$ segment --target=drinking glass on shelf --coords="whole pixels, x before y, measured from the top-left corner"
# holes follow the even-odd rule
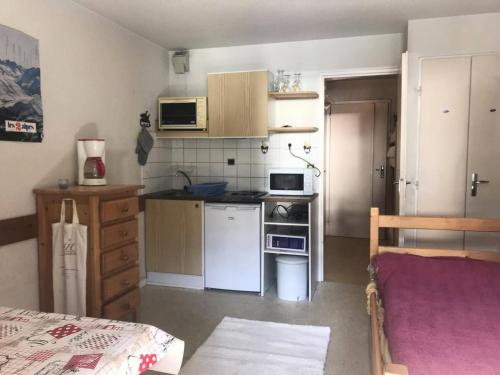
[[[277,69],[277,73],[273,82],[273,91],[280,91],[283,79],[284,70],[279,69],[278,71]]]
[[[289,74],[285,74],[284,76],[283,74],[283,80],[281,92],[289,92],[290,90],[290,76]]]
[[[300,92],[301,90],[301,73],[295,73],[294,76],[294,80],[292,84],[292,90],[295,92]]]

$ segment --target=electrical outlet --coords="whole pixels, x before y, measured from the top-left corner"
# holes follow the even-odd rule
[[[229,165],[235,165],[235,160],[234,158],[231,158],[227,159],[228,166]]]

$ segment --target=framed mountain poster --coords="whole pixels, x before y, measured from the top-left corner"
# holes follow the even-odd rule
[[[43,117],[40,78],[39,53],[38,40],[26,34],[14,29],[0,25],[0,141],[42,142],[43,136]]]

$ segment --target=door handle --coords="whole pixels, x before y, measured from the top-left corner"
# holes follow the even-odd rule
[[[478,185],[481,184],[486,184],[490,182],[489,180],[479,180],[478,173],[472,173],[471,178],[471,196],[477,196],[478,189]]]
[[[385,178],[385,167],[383,164],[375,171],[379,172],[379,177],[381,178]]]

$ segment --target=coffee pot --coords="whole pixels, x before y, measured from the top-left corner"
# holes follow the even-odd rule
[[[78,185],[92,185],[90,186],[106,185],[106,180],[105,175],[106,171],[105,162],[105,139],[79,139],[77,143],[78,165]]]

